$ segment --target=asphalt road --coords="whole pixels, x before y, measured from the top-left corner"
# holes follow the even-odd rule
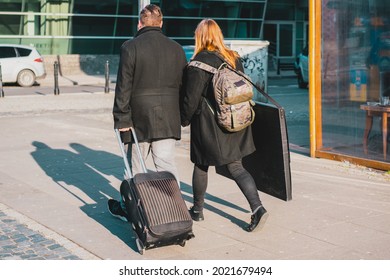
[[[309,93],[308,89],[300,89],[297,84],[296,78],[286,78],[276,79],[268,79],[268,93],[285,109],[289,141],[291,150],[304,154],[309,154],[310,144],[309,119]]]

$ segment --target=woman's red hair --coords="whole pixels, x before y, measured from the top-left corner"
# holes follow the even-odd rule
[[[210,19],[203,19],[198,25],[195,31],[195,45],[194,56],[200,52],[204,50],[211,51],[215,51],[219,53],[232,67],[236,68],[236,61],[239,56],[237,52],[229,49],[224,43],[224,38],[221,30],[218,24],[214,20]]]

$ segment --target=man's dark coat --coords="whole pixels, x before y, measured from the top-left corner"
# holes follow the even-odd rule
[[[187,62],[183,48],[176,42],[166,37],[158,27],[145,27],[138,31],[135,37],[131,40],[126,41],[121,48],[120,59],[115,92],[115,98],[113,110],[115,128],[121,128],[134,127],[137,133],[138,140],[141,142],[169,138],[180,139],[181,133],[179,103],[179,93],[181,85],[183,72]]]

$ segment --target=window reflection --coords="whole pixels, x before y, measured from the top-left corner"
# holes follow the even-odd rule
[[[390,23],[389,19],[390,3],[386,1],[328,1],[323,1],[322,15],[322,102],[322,150],[362,158],[385,161],[389,161],[389,152],[387,146],[390,137],[385,135],[389,129],[386,124],[388,117],[383,112],[388,110],[390,116],[390,106],[381,106],[380,101],[382,96],[389,96],[390,76]],[[366,107],[367,103],[374,106],[376,108]],[[366,150],[364,146],[365,140],[367,145]]]

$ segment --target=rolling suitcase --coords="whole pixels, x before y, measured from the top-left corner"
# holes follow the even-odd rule
[[[183,198],[177,182],[173,174],[165,171],[161,172],[147,171],[145,164],[141,155],[135,131],[131,129],[133,140],[136,146],[139,158],[144,173],[132,175],[119,131],[115,129],[116,134],[120,147],[125,166],[125,171],[130,179],[122,181],[120,188],[121,195],[124,202],[130,223],[137,236],[136,243],[139,253],[143,254],[146,249],[177,244],[185,247],[186,241],[194,237],[192,230],[193,222]]]

